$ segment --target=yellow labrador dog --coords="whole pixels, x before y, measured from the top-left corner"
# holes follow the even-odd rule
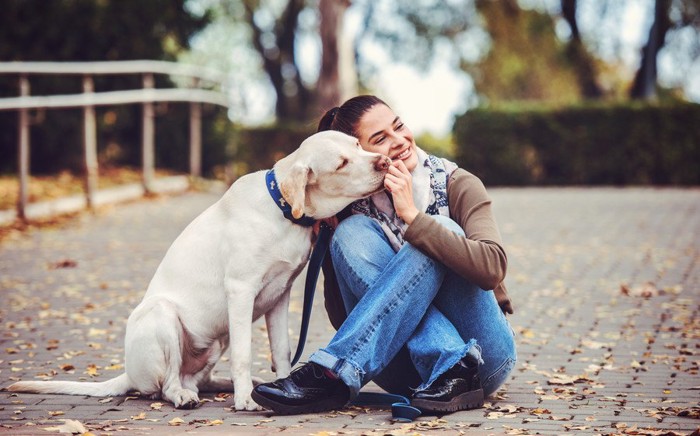
[[[158,268],[143,299],[128,318],[125,340],[125,373],[108,381],[95,383],[67,381],[28,381],[15,383],[7,389],[16,392],[55,393],[98,396],[122,395],[130,391],[170,401],[178,408],[193,408],[199,403],[198,391],[234,390],[235,410],[254,410],[259,408],[252,399],[251,354],[252,322],[265,314],[273,366],[277,377],[286,377],[290,371],[290,349],[288,333],[288,310],[291,285],[307,262],[312,247],[312,229],[292,222],[303,217],[324,218],[333,216],[354,200],[366,197],[382,190],[384,177],[390,164],[389,158],[379,154],[363,151],[355,138],[332,130],[312,135],[295,151],[275,164],[273,177],[264,171],[249,174],[236,181],[221,199],[192,221],[171,246]],[[212,376],[210,372],[231,343],[231,379]],[[280,207],[290,205],[292,218],[286,219]],[[278,199],[267,189],[280,190]]]

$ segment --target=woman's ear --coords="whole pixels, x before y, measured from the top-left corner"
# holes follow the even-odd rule
[[[309,181],[311,171],[308,166],[298,164],[293,166],[285,179],[280,182],[280,190],[284,198],[292,206],[292,216],[296,219],[301,218],[304,214],[304,209],[306,193],[306,187]]]

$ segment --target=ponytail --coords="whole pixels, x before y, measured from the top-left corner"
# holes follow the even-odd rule
[[[320,121],[318,125],[317,132],[325,131],[332,129],[332,125],[336,115],[340,107],[334,107],[326,112]]]

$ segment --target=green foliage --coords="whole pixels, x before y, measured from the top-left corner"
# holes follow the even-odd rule
[[[184,0],[49,0],[5,0],[0,18],[0,61],[16,60],[53,61],[150,59],[174,60],[176,52],[187,45],[187,39],[208,22],[208,16],[194,17],[184,12]]]
[[[491,46],[487,56],[474,65],[466,64],[462,67],[473,75],[477,91],[490,103],[518,100],[535,100],[562,103],[581,101],[581,91],[578,87],[575,67],[566,54],[566,46],[558,40],[554,31],[554,22],[550,15],[534,10],[521,9],[512,1],[496,1],[484,0],[477,2],[478,10],[484,18],[486,29],[491,39]]]
[[[231,143],[227,151],[227,158],[234,162],[235,168],[234,178],[239,177],[247,173],[272,167],[276,161],[295,150],[305,139],[316,131],[315,126],[296,123],[297,124],[277,125],[246,129],[238,129],[233,132]]]
[[[541,106],[495,109],[477,109],[469,111],[456,120],[454,130],[457,146],[457,162],[463,167],[479,176],[489,185],[700,185],[700,129],[694,128],[700,124],[700,105],[677,103],[670,105],[627,104],[623,105],[589,105],[559,109]]]
[[[441,137],[437,137],[430,133],[424,133],[415,138],[415,139],[418,146],[427,152],[431,154],[449,159],[453,159],[455,154],[455,149],[452,135],[448,135]]]
[[[187,47],[189,38],[209,21],[208,16],[194,17],[185,12],[183,0],[50,0],[5,0],[0,18],[0,61],[76,61],[141,59],[174,60],[177,53]],[[64,169],[82,171],[82,109],[52,109],[32,112],[31,141],[31,173],[51,173]],[[141,109],[139,105],[98,108],[98,142],[101,164],[139,165],[141,160]],[[185,103],[158,106],[156,143],[157,163],[177,170],[186,170],[188,138]],[[3,111],[0,115],[0,172],[16,173],[17,147],[17,112]],[[31,95],[73,94],[82,92],[81,77],[30,75]],[[141,88],[141,78],[135,75],[126,76],[96,76],[95,87],[96,92]],[[0,97],[18,96],[18,77],[0,74]],[[217,134],[212,120],[203,122],[204,160],[208,159],[207,149],[219,147],[223,150],[224,142],[209,145],[205,140]],[[169,87],[173,84],[165,77],[156,76],[156,87]],[[218,115],[209,114],[210,119],[226,114],[218,108]]]

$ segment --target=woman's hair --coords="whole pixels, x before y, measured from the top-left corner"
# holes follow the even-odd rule
[[[377,97],[372,95],[359,95],[348,100],[339,107],[335,107],[326,112],[324,116],[320,120],[317,131],[336,130],[352,136],[358,137],[356,130],[358,122],[364,114],[375,105],[381,104],[389,107],[386,103]]]

